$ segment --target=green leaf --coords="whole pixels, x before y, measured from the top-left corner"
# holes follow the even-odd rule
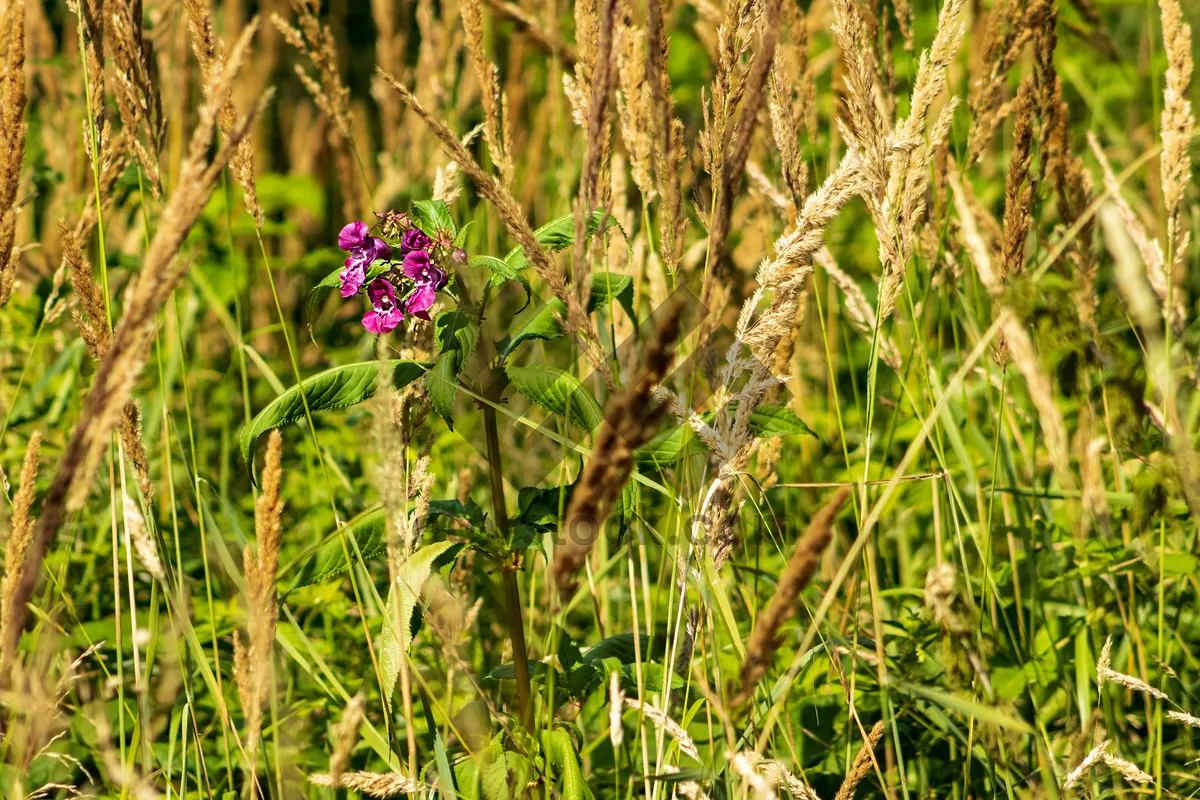
[[[439,516],[466,521],[472,527],[480,528],[484,527],[485,514],[475,501],[469,496],[465,504],[456,499],[446,500],[430,500],[429,505],[429,519]]]
[[[513,680],[515,677],[515,663],[509,662],[496,667],[487,674],[486,679],[495,681],[504,680]],[[529,662],[530,678],[536,680],[543,678],[547,671],[547,664],[540,662]]]
[[[506,752],[499,741],[494,741],[484,753],[484,765],[481,769],[481,785],[484,800],[512,800],[523,795],[526,786],[533,776],[532,766],[528,758],[518,752]]]
[[[1033,729],[1029,724],[998,709],[978,702],[972,699],[927,687],[896,680],[897,687],[944,707],[962,714],[979,722],[989,724],[1023,733],[1034,733]]]
[[[493,256],[486,255],[472,256],[469,263],[473,266],[487,268],[490,274],[486,282],[487,287],[497,287],[506,282],[511,281],[519,283],[524,290],[526,299],[525,304],[516,312],[519,313],[529,306],[532,296],[530,282],[521,271],[507,262]]]
[[[563,416],[588,431],[594,432],[603,420],[603,411],[597,402],[576,378],[561,370],[545,365],[518,366],[506,366],[506,373],[519,393],[546,411]]]
[[[625,534],[636,515],[640,494],[640,485],[632,476],[626,482],[621,493],[616,499],[612,513],[617,521],[618,529],[618,540]]]
[[[563,332],[557,321],[558,316],[566,314],[566,306],[556,298],[552,298],[531,318],[525,324],[519,332],[506,343],[500,343],[501,358],[507,357],[522,342],[534,339],[551,340],[562,336]]]
[[[446,423],[453,431],[453,410],[459,384],[457,378],[459,354],[453,351],[441,353],[433,368],[426,373],[424,381],[426,389],[432,408]]]
[[[453,429],[452,413],[459,384],[456,377],[466,363],[478,342],[479,328],[474,319],[462,309],[455,309],[438,315],[435,321],[435,337],[438,343],[440,354],[434,366],[425,376],[425,383],[432,407],[446,422],[449,427]]]
[[[440,200],[420,200],[413,202],[413,214],[418,226],[430,236],[437,232],[448,232],[452,238],[458,231],[445,203]]]
[[[560,514],[565,512],[570,502],[576,484],[570,484],[562,487],[552,486],[544,488],[536,487],[521,487],[518,492],[519,520],[531,526],[547,529],[557,526]]]
[[[535,230],[534,239],[552,252],[558,252],[574,244],[575,224],[574,213],[557,218]],[[606,220],[606,229],[615,226],[619,227],[615,219],[606,210],[596,209],[588,220],[588,238],[594,235],[602,220]],[[523,270],[529,266],[528,258],[520,246],[511,250],[504,260],[519,270]]]
[[[457,232],[454,238],[454,246],[457,248],[464,248],[466,244],[468,232],[474,224],[475,220],[470,220],[461,227]]]
[[[594,272],[591,276],[591,283],[588,310],[592,311],[615,300],[619,302],[632,319],[635,315],[633,305],[633,280],[631,276],[608,272]]]
[[[646,444],[636,450],[634,454],[635,462],[640,466],[647,466],[661,468],[672,465],[678,461],[691,441],[699,441],[687,424],[679,424],[661,432],[654,437]]]
[[[401,660],[411,645],[413,616],[424,585],[439,558],[456,544],[448,541],[441,541],[424,546],[415,552],[398,568],[396,580],[389,589],[380,644],[380,666],[384,680],[383,687],[389,701],[391,693],[399,673]]]
[[[384,552],[386,543],[386,509],[378,508],[363,513],[348,521],[341,532],[334,532],[328,542],[302,565],[294,583],[292,589],[320,582],[344,572],[347,565],[340,534],[353,537],[364,560],[368,560]],[[346,545],[353,559],[355,551],[348,541]]]
[[[507,357],[522,342],[534,339],[551,340],[562,336],[563,332],[557,321],[560,316],[566,316],[566,307],[558,298],[552,298],[532,317],[526,323],[516,335],[500,344],[501,357]],[[632,304],[632,277],[606,272],[591,275],[592,284],[588,307],[589,312],[615,299],[619,301],[632,319],[634,315]]]
[[[760,406],[751,414],[750,424],[756,435],[761,438],[798,434],[805,434],[819,438],[807,425],[787,407],[777,405],[765,404]]]
[[[640,634],[637,638],[631,633],[623,633],[608,637],[588,649],[583,655],[582,659],[585,664],[598,664],[606,659],[615,659],[623,664],[635,663],[640,648],[641,661],[646,662],[652,660],[655,656],[651,651],[652,642],[650,636],[646,634]],[[660,641],[658,651],[662,649]]]
[[[345,408],[362,402],[374,396],[381,366],[380,362],[372,361],[351,364],[333,368],[306,379],[298,386],[291,387],[271,401],[242,431],[239,438],[241,454],[246,463],[250,465],[255,444],[260,435],[305,417],[304,398],[312,412]],[[419,362],[397,359],[385,363],[392,373],[391,387],[398,389],[407,385],[424,373],[429,365]]]
[[[564,800],[585,800],[592,796],[585,783],[573,742],[568,731],[561,729],[542,731],[541,741],[547,760],[552,767],[560,783],[560,792]]]

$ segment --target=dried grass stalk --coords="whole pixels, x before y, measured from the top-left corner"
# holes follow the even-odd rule
[[[1063,788],[1070,789],[1083,777],[1092,766],[1104,760],[1109,745],[1108,741],[1101,741],[1090,751],[1072,771],[1068,773],[1064,781]]]
[[[253,29],[248,28],[231,52],[228,62],[220,73],[210,97],[200,108],[198,120],[176,189],[166,207],[157,232],[143,260],[143,266],[131,288],[124,316],[114,335],[110,351],[99,366],[92,387],[84,401],[80,419],[66,448],[46,497],[29,556],[33,568],[25,570],[15,594],[15,620],[2,647],[13,648],[25,619],[25,605],[36,586],[40,565],[67,513],[82,506],[110,434],[131,394],[134,382],[147,360],[155,328],[156,315],[189,267],[175,258],[187,234],[204,208],[218,177],[268,98],[268,94],[243,118],[219,150],[209,156],[216,129],[216,117],[243,62]]]
[[[162,183],[159,165],[159,155],[166,132],[166,121],[163,115],[157,57],[152,40],[143,34],[143,3],[139,0],[120,4],[112,16],[113,62],[118,84],[115,94],[118,110],[125,136],[146,176],[153,196],[157,199],[161,199]]]
[[[505,183],[511,186],[513,178],[513,164],[509,151],[509,141],[501,115],[501,110],[506,104],[500,85],[498,68],[486,57],[483,39],[483,28],[480,0],[466,0],[461,8],[467,54],[480,86],[480,93],[484,114],[483,128],[485,141],[492,159]]]
[[[1014,141],[1008,170],[1005,180],[1005,203],[1003,220],[1000,264],[1002,277],[1007,281],[1024,271],[1026,242],[1032,223],[1031,211],[1034,188],[1029,180],[1032,156],[1033,118],[1036,88],[1032,76],[1027,76],[1021,83],[1016,100],[1014,116]]]
[[[192,46],[200,68],[201,85],[206,99],[210,99],[210,93],[214,86],[213,79],[225,61],[224,47],[215,34],[211,10],[206,0],[183,0],[192,36]],[[264,222],[264,214],[257,195],[254,162],[254,146],[249,136],[242,138],[235,150],[229,164],[231,171],[242,190],[245,206],[253,219],[257,229],[261,232]],[[237,123],[237,112],[230,95],[221,105],[216,117],[221,133],[228,137]],[[249,27],[256,29],[259,22],[257,18],[250,22]]]
[[[262,709],[268,694],[272,673],[272,655],[278,611],[276,576],[282,529],[281,521],[282,437],[278,430],[273,430],[268,439],[263,470],[261,489],[255,508],[255,526],[257,553],[247,545],[243,552],[243,566],[248,614],[248,647],[239,647],[235,659],[236,682],[246,721],[244,740],[251,772],[254,768],[262,723]]]
[[[34,521],[31,512],[36,486],[41,437],[41,433],[35,432],[28,442],[21,468],[19,489],[13,498],[9,537],[5,549],[3,584],[0,590],[3,604],[0,608],[0,641],[3,645],[0,655],[0,675],[5,674],[14,655],[19,632],[14,630],[18,617],[18,599],[17,591],[28,562],[27,554],[34,530]]]
[[[366,699],[364,693],[359,691],[344,708],[342,719],[334,729],[335,745],[330,761],[330,786],[340,786],[342,777],[349,763],[354,747],[358,740],[359,729],[364,716]]]
[[[417,793],[421,791],[422,785],[418,782],[397,773],[379,773],[360,771],[344,773],[336,783],[330,774],[315,774],[309,776],[309,781],[316,786],[331,788],[347,788],[368,796],[378,798],[386,798]]]
[[[652,705],[635,698],[625,697],[624,702],[627,707],[637,710],[674,741],[679,747],[680,751],[700,763],[700,756],[693,739],[678,723],[669,717],[666,713]]]
[[[605,410],[605,419],[596,437],[593,452],[575,488],[565,519],[566,541],[556,548],[550,570],[550,581],[564,597],[570,589],[574,576],[583,565],[591,551],[616,498],[622,491],[632,472],[634,451],[652,436],[667,410],[666,404],[654,402],[654,391],[673,363],[674,347],[678,335],[682,303],[674,302],[664,312],[642,355],[642,364],[631,387],[623,393],[610,399]]]
[[[143,566],[150,575],[160,581],[165,581],[165,573],[153,538],[149,530],[145,519],[136,501],[126,492],[123,496],[123,519],[126,531]]]
[[[15,31],[9,40],[3,74],[0,78],[0,306],[7,302],[14,288],[16,268],[15,237],[21,174],[23,169],[27,126],[24,116],[27,103],[25,57],[25,0],[14,0],[0,19],[5,29]]]
[[[711,303],[711,285],[717,275],[716,266],[724,256],[730,227],[734,198],[740,186],[759,116],[766,99],[765,86],[773,65],[781,27],[782,0],[764,0],[759,28],[761,36],[743,85],[734,88],[714,86],[714,103],[722,103],[721,88],[733,96],[725,100],[727,110],[737,105],[741,96],[741,114],[732,132],[727,151],[716,155],[716,148],[725,148],[728,120],[719,123],[716,131],[710,131],[708,146],[714,153],[710,155],[713,169],[720,169],[714,176],[713,213],[709,225],[706,281],[701,294],[702,305]],[[726,48],[722,50],[722,63],[718,65],[718,76],[729,73],[735,60],[732,49]],[[736,42],[740,36],[726,33],[728,43]],[[753,9],[753,3],[747,2],[742,6],[746,10]]]
[[[660,252],[663,264],[669,274],[677,274],[682,260],[686,219],[682,205],[682,165],[686,155],[683,144],[683,125],[675,116],[670,80],[667,70],[669,44],[664,17],[664,4],[669,0],[647,0],[648,18],[647,41],[648,47],[647,74],[655,110],[654,146],[657,186],[662,199],[659,211],[660,227]]]
[[[1193,69],[1192,38],[1191,26],[1184,22],[1178,0],[1159,0],[1162,18],[1163,42],[1168,58],[1161,125],[1162,149],[1160,164],[1164,206],[1168,224],[1168,243],[1175,253],[1175,270],[1183,267],[1189,234],[1181,226],[1186,190],[1191,181],[1192,164],[1189,147],[1195,123],[1189,98],[1189,85]]]
[[[778,631],[795,613],[799,595],[809,583],[819,564],[822,555],[832,539],[833,524],[837,514],[850,495],[850,487],[842,487],[813,517],[804,533],[797,542],[772,597],[757,618],[746,648],[746,656],[739,675],[740,686],[730,701],[731,708],[741,706],[751,698],[756,687],[765,675],[781,642]]]
[[[875,761],[874,751],[883,736],[884,726],[882,721],[877,721],[869,733],[863,746],[858,753],[849,771],[835,796],[835,800],[850,800],[862,779],[870,772]]]
[[[97,361],[103,361],[111,350],[112,341],[102,289],[94,280],[91,266],[84,258],[77,238],[64,221],[59,221],[60,242],[63,250],[63,261],[80,304],[73,316],[90,356]],[[147,453],[141,438],[141,410],[134,400],[129,400],[123,405],[117,426],[123,450],[132,463],[142,496],[149,504],[154,495]]]
[[[1170,698],[1167,694],[1136,677],[1113,670],[1111,664],[1112,636],[1110,635],[1106,640],[1097,663],[1097,684],[1100,688],[1107,682],[1112,682],[1132,690],[1144,693],[1158,699],[1166,700]]]
[[[574,211],[573,273],[576,301],[568,310],[568,315],[584,313],[590,291],[590,264],[587,231],[604,184],[602,174],[611,149],[611,127],[608,120],[608,104],[614,77],[612,53],[617,0],[602,0],[603,12],[598,19],[594,57],[595,61],[591,71],[590,94],[586,106],[586,143],[578,191]],[[575,319],[572,327],[581,328],[587,326],[587,319]],[[603,241],[603,226],[597,234],[597,241]],[[583,68],[584,62],[582,58],[576,69]],[[589,3],[578,3],[576,9],[585,6]]]

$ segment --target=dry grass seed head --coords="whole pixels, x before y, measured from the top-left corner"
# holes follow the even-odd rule
[[[330,774],[315,774],[309,776],[309,781],[316,786],[331,788],[347,788],[373,798],[386,798],[419,793],[422,789],[421,783],[397,773],[379,773],[358,771],[343,773],[337,783]]]
[[[354,747],[358,740],[359,729],[365,713],[366,697],[361,691],[352,698],[343,711],[342,719],[333,730],[334,749],[330,759],[330,781],[332,786],[340,786],[340,780],[350,762]]]
[[[156,315],[186,271],[188,265],[175,259],[188,232],[201,213],[219,175],[269,97],[268,93],[241,121],[214,155],[211,151],[216,125],[217,103],[223,103],[242,64],[254,30],[252,26],[243,33],[219,77],[212,97],[201,106],[199,116],[175,192],[167,204],[126,303],[124,316],[115,334],[110,352],[101,363],[83,405],[79,421],[67,445],[45,500],[30,554],[33,563],[40,565],[68,511],[79,508],[91,487],[93,477],[113,427],[119,422],[121,410],[130,397],[135,379],[146,362],[153,339]],[[25,620],[25,605],[34,590],[40,570],[25,570],[14,600],[16,620],[3,647],[11,647]]]
[[[16,0],[10,4],[2,18],[4,28],[16,32],[11,37],[0,82],[0,197],[0,306],[8,301],[14,288],[16,269],[16,254],[14,250],[19,189],[24,158],[27,127],[24,116],[27,101],[25,59],[25,0]]]
[[[650,439],[667,410],[666,403],[654,403],[655,389],[664,378],[673,362],[675,343],[678,338],[682,303],[674,302],[662,311],[654,333],[642,353],[642,364],[631,385],[625,392],[610,399],[605,409],[605,417],[595,441],[594,451],[578,481],[565,517],[566,541],[556,548],[550,570],[551,581],[563,596],[568,591],[575,575],[587,559],[616,498],[623,490],[633,471],[633,451]]]
[[[0,642],[5,644],[4,650],[0,652],[0,681],[15,652],[14,644],[19,633],[14,634],[12,630],[16,618],[17,588],[26,569],[27,553],[33,536],[34,522],[31,511],[35,493],[41,437],[40,432],[35,432],[29,439],[22,463],[19,487],[13,498],[9,532],[5,550],[3,583],[0,594]]]
[[[835,796],[835,800],[850,800],[853,796],[858,785],[871,770],[875,762],[874,751],[882,738],[884,730],[883,721],[877,721],[868,734],[866,740],[854,760],[849,771]]]

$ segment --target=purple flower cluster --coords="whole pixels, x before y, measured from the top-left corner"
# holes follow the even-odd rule
[[[403,278],[392,269],[373,279],[367,287],[367,295],[373,307],[362,318],[363,327],[372,333],[385,334],[396,328],[407,313],[429,321],[429,311],[436,299],[436,293],[447,284],[447,275],[432,260],[433,242],[421,229],[413,227],[403,232],[398,247]],[[346,225],[338,235],[339,248],[348,253],[340,278],[342,297],[347,298],[359,293],[374,262],[392,260],[393,249],[382,239],[370,235],[370,230],[364,222],[356,221]],[[401,301],[397,300],[397,288],[404,292]]]

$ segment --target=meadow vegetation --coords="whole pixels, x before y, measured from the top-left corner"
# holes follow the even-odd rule
[[[1194,5],[1176,0],[269,0],[0,0],[0,796],[7,798],[686,798],[1183,798],[1200,794],[1200,391],[1200,207],[1195,198]]]

